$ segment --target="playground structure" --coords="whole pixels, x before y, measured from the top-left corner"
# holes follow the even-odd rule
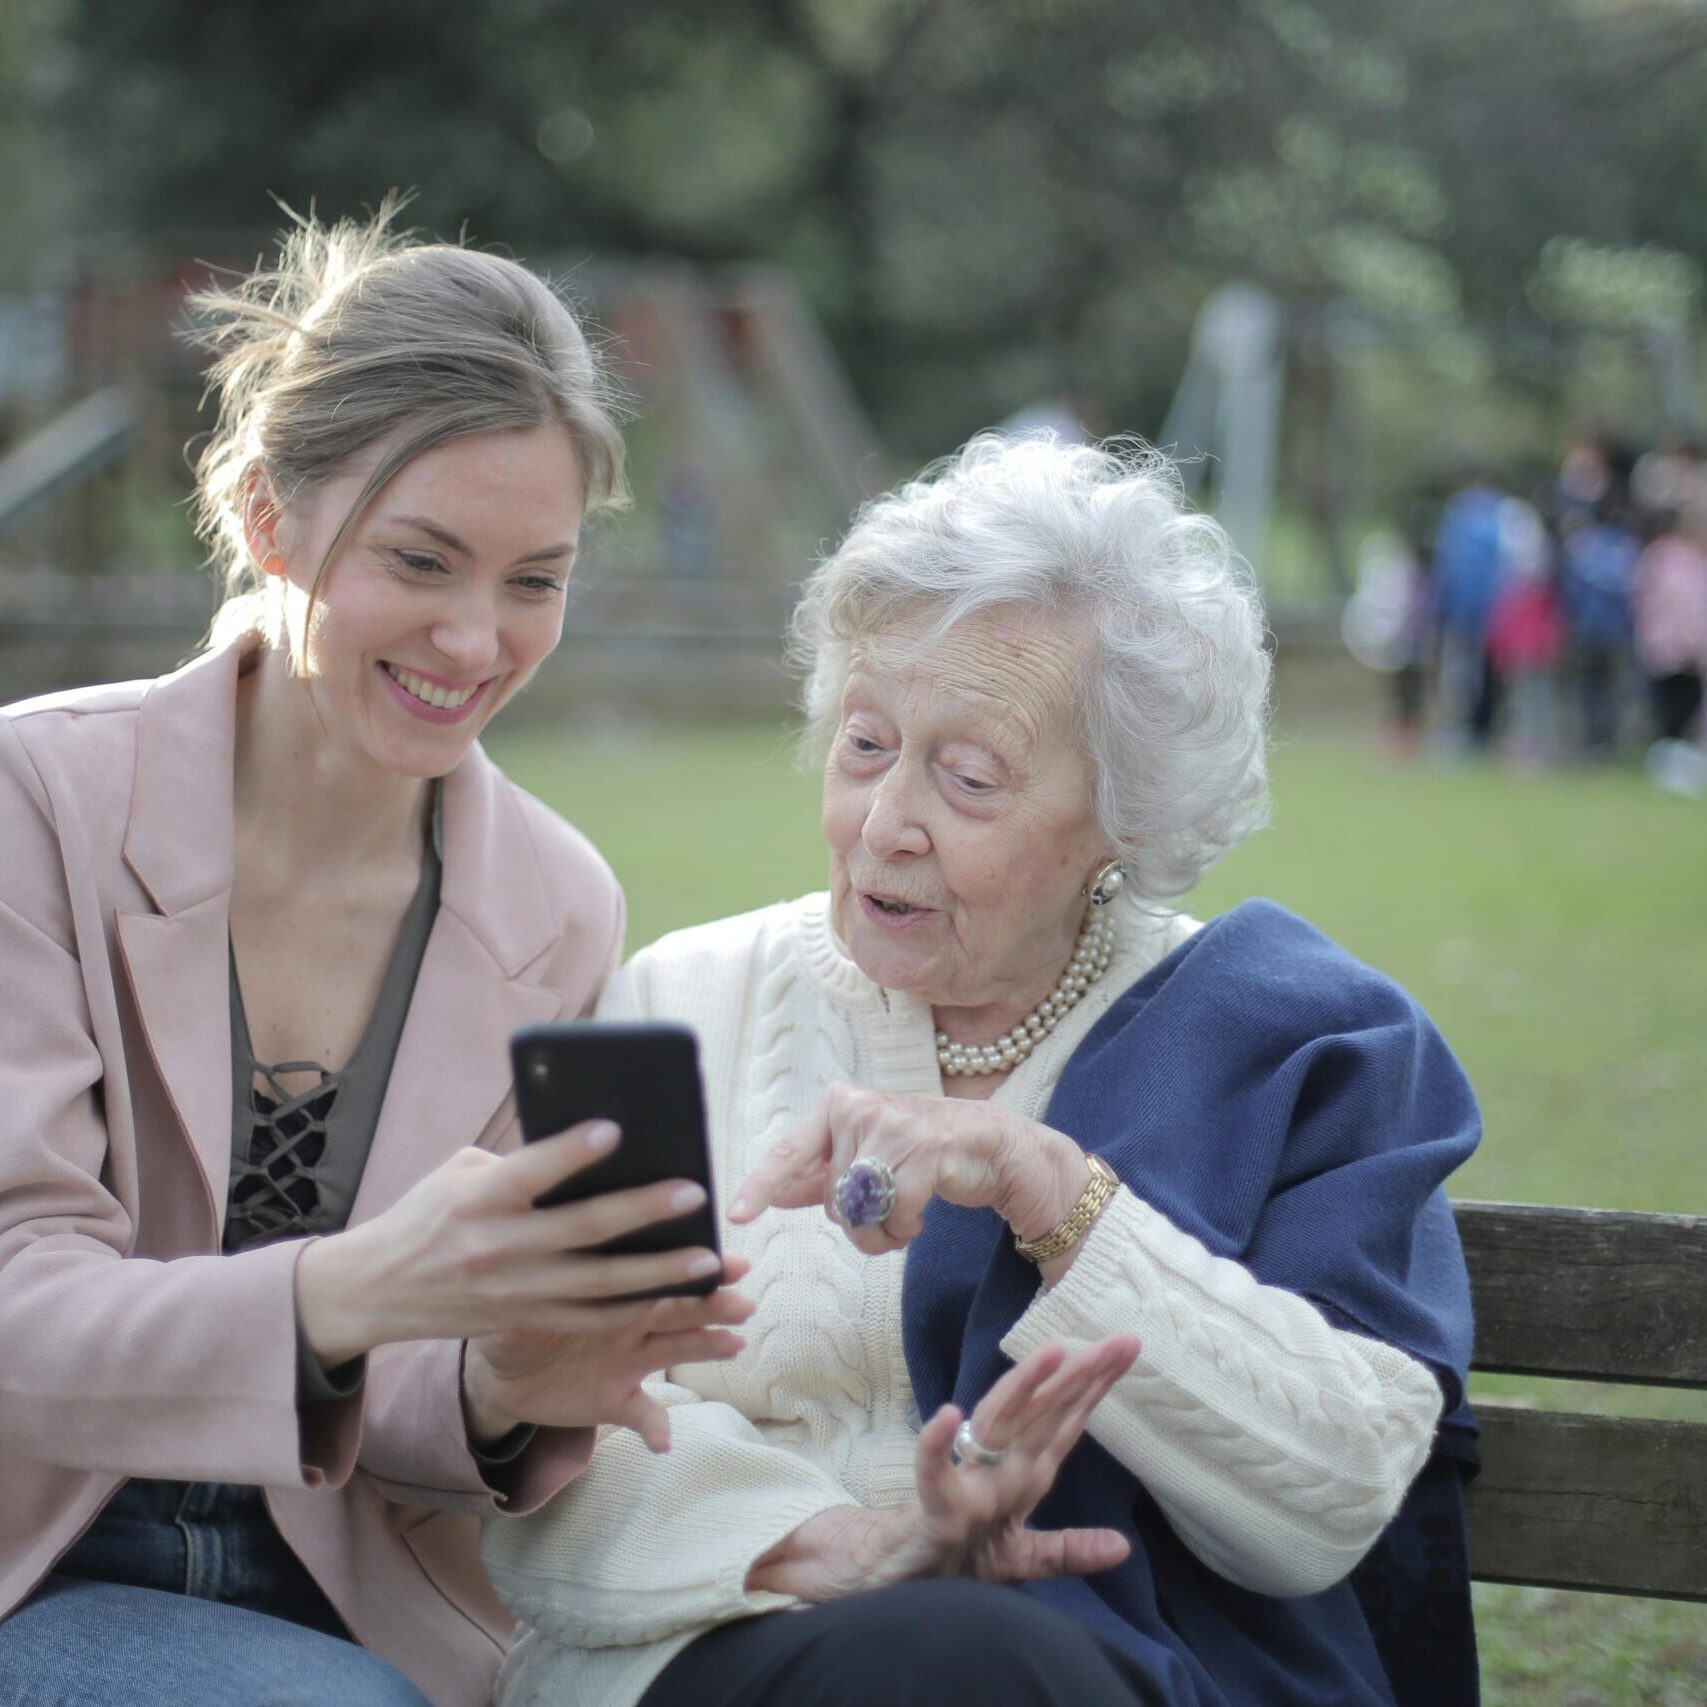
[[[1188,359],[1158,443],[1178,453],[1188,490],[1202,495],[1212,470],[1216,475],[1218,516],[1260,578],[1268,549],[1284,382],[1285,316],[1278,298],[1260,286],[1237,282],[1218,287],[1205,301],[1194,326]]]
[[[802,578],[858,505],[887,486],[891,474],[873,432],[817,322],[785,276],[770,269],[705,270],[654,262],[591,280],[597,313],[623,353],[620,371],[639,403],[628,436],[636,507],[596,530],[593,549],[577,570],[565,640],[548,673],[600,703],[689,713],[711,709],[775,711],[788,695],[778,664],[779,640]]]

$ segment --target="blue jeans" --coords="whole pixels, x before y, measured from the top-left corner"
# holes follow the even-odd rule
[[[274,1527],[259,1489],[234,1485],[137,1480],[127,1483],[32,1596],[0,1624],[0,1707],[371,1707],[424,1707],[425,1699],[396,1669],[355,1644],[330,1604]]]

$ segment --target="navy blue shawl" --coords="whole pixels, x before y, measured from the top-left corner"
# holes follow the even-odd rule
[[[1406,994],[1281,907],[1253,900],[1212,921],[1120,996],[1073,1055],[1048,1106],[1046,1122],[1104,1158],[1137,1194],[1215,1253],[1242,1263],[1260,1280],[1310,1298],[1338,1325],[1401,1347],[1437,1373],[1451,1422],[1440,1438],[1450,1451],[1473,1430],[1463,1398],[1472,1332],[1467,1276],[1442,1182],[1475,1148],[1480,1124],[1469,1084],[1438,1032]],[[1252,1593],[1218,1576],[1186,1549],[1142,1485],[1089,1436],[1071,1454],[1034,1519],[1038,1527],[1109,1526],[1132,1540],[1131,1558],[1111,1572],[1026,1585],[1026,1589],[1147,1664],[1176,1707],[1346,1707],[1429,1699],[1426,1693],[1395,1696],[1370,1619],[1351,1580],[1317,1595],[1283,1600]],[[922,1415],[951,1399],[968,1411],[1008,1365],[998,1343],[1036,1296],[1037,1271],[1017,1256],[996,1213],[934,1201],[907,1255],[903,1301],[905,1354]],[[1475,1700],[1474,1648],[1462,1649],[1457,1693],[1439,1699]],[[1441,1550],[1441,1511],[1423,1511],[1412,1539]],[[1456,1474],[1448,1491],[1425,1475],[1417,1499],[1457,1499]],[[1409,1542],[1386,1573],[1403,1594]]]

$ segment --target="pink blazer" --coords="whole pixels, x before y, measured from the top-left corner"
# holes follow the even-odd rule
[[[292,1274],[302,1240],[229,1256],[219,1254],[229,1170],[231,1086],[227,961],[232,858],[235,686],[247,649],[226,646],[157,681],[83,689],[0,711],[0,1615],[25,1599],[128,1475],[262,1484],[277,1525],[357,1637],[446,1707],[486,1702],[513,1628],[478,1565],[478,1513],[534,1510],[585,1465],[592,1431],[540,1431],[504,1501],[485,1484],[468,1450],[460,1406],[458,1343],[425,1341],[376,1349],[358,1395],[298,1408]],[[517,1141],[506,1049],[513,1028],[585,1012],[620,954],[624,907],[609,868],[577,831],[509,783],[476,747],[444,781],[442,896],[352,1220],[371,1219],[463,1144],[505,1149]]]

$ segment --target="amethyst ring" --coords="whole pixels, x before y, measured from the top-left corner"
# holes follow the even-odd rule
[[[859,1158],[836,1181],[832,1200],[834,1217],[845,1227],[851,1230],[881,1224],[894,1209],[898,1197],[894,1175],[887,1163],[875,1158]]]

